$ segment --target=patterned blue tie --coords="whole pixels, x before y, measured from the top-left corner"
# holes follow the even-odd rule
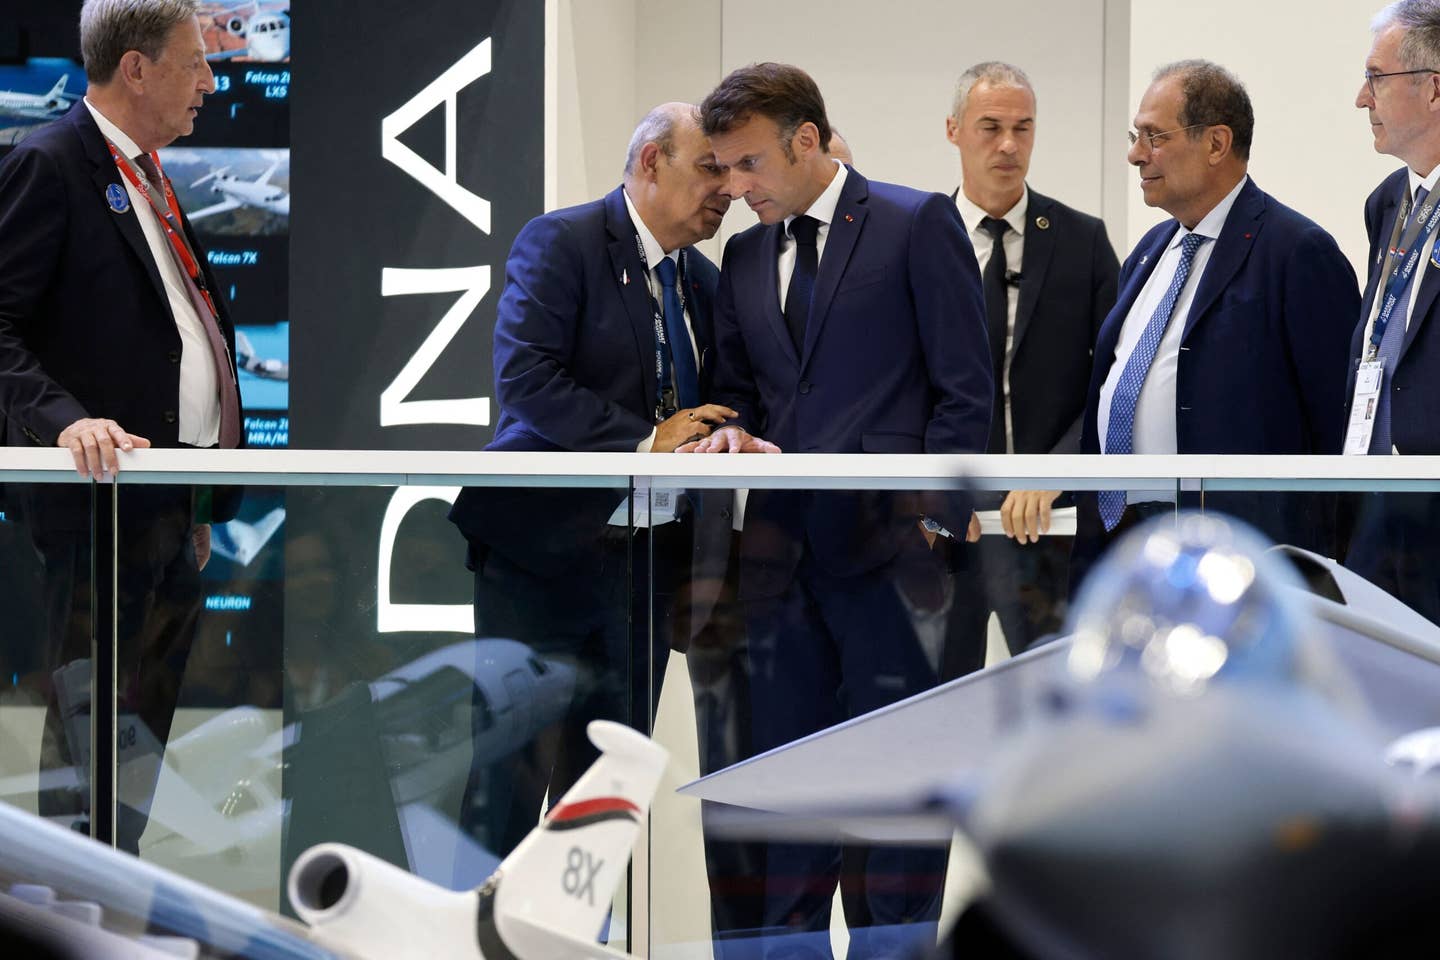
[[[1187,280],[1197,249],[1210,238],[1191,233],[1182,240],[1180,260],[1169,286],[1128,359],[1112,397],[1106,441],[1105,454],[1133,454],[1133,429],[1139,395],[1173,312],[1174,307]],[[1100,514],[1106,530],[1111,531],[1118,524],[1125,507],[1126,492],[1119,490],[1103,490],[1098,493]]]
[[[677,271],[674,260],[666,256],[654,267],[662,286],[662,304],[667,338],[670,344],[675,379],[676,398],[680,408],[693,407],[699,405],[699,388],[696,362],[676,285]]]
[[[1407,285],[1393,308],[1379,347],[1379,358],[1383,364],[1382,388],[1379,395],[1369,451],[1370,455],[1390,455],[1393,451],[1391,412],[1391,381],[1404,339],[1407,326],[1407,315],[1413,291],[1419,278],[1412,274],[1412,280]],[[1415,195],[1412,216],[1418,216],[1419,209],[1424,203],[1429,191],[1422,187]],[[1384,284],[1377,288],[1377,297],[1384,298]],[[1411,224],[1407,219],[1406,228]]]

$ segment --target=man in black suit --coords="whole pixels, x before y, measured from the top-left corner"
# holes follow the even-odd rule
[[[946,118],[946,137],[959,151],[963,182],[953,195],[982,271],[995,393],[988,453],[1078,453],[1094,343],[1100,325],[1114,303],[1119,265],[1102,221],[1035,192],[1025,183],[1035,138],[1036,98],[1028,77],[1016,66],[993,61],[976,64],[960,75],[952,113]],[[979,577],[967,570],[956,585],[961,594],[984,594],[956,604],[964,636],[947,644],[946,676],[956,676],[983,666],[989,611],[996,611],[1012,654],[1020,652],[1040,637],[1058,630],[1064,620],[1070,538],[1048,537],[1052,508],[1061,491],[1011,491],[998,506],[1007,539],[985,537],[968,549],[979,563]]]
[[[191,131],[200,102],[214,87],[194,3],[189,0],[86,0],[79,30],[89,86],[84,99],[59,121],[33,134],[0,164],[0,413],[7,446],[66,446],[82,476],[111,478],[120,467],[116,452],[145,447],[236,447],[242,442],[233,330],[201,249],[158,165],[158,150]],[[91,634],[115,604],[120,713],[137,717],[163,745],[201,606],[200,571],[209,555],[209,521],[233,517],[237,497],[176,487],[139,487],[121,497],[118,526],[96,525],[92,582],[89,491],[76,488],[22,491],[15,499],[44,565],[49,664],[56,668],[89,658]],[[85,723],[62,724],[61,707],[84,721],[85,703],[60,704],[51,690],[42,763],[64,767],[87,753]],[[134,851],[147,819],[153,780],[122,794],[115,840]],[[42,795],[42,811],[81,813],[60,808]],[[64,673],[68,684],[88,672],[81,667]],[[111,553],[117,590],[109,592]]]
[[[1363,304],[1351,342],[1348,395],[1351,405],[1345,452],[1378,455],[1440,455],[1440,434],[1434,416],[1440,405],[1440,321],[1440,248],[1435,247],[1440,226],[1425,234],[1440,174],[1440,4],[1404,0],[1386,7],[1373,23],[1374,39],[1355,106],[1368,111],[1376,151],[1399,158],[1405,166],[1388,176],[1369,196],[1364,207],[1369,247],[1369,268]],[[1440,624],[1440,578],[1437,574],[1436,542],[1440,527],[1440,507],[1434,494],[1388,494],[1363,496],[1361,517],[1345,563],[1431,620]],[[1368,394],[1357,388],[1358,373],[1383,367]],[[1414,266],[1406,276],[1405,251],[1414,251]],[[1372,398],[1375,416],[1367,421],[1362,414]],[[1396,303],[1386,311],[1385,302],[1392,296]]]

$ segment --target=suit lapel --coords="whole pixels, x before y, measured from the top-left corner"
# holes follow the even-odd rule
[[[1050,215],[1054,206],[1049,199],[1031,191],[1026,216],[1027,220],[1023,248],[1020,283],[1012,347],[1012,356],[1017,352],[1033,317],[1038,300],[1057,242]],[[1038,225],[1042,221],[1048,225],[1043,229]]]
[[[1182,342],[1189,337],[1194,328],[1229,285],[1248,257],[1262,225],[1265,202],[1263,194],[1251,179],[1243,187],[1223,225],[1198,286],[1194,299],[1188,312]]]
[[[802,371],[813,350],[862,229],[867,214],[864,203],[868,196],[867,182],[855,170],[849,169],[833,218],[828,228],[824,254],[819,265],[807,328],[801,366]]]
[[[710,361],[714,359],[710,355],[713,339],[713,317],[711,311],[711,305],[702,290],[701,284],[691,268],[696,255],[693,248],[686,248],[684,255],[687,268],[684,276],[686,304],[695,341],[697,369],[703,384]]]
[[[96,188],[94,203],[108,205],[106,190],[113,184],[125,189],[124,180],[106,146],[104,138],[85,104],[77,101],[67,119],[73,118],[74,132],[80,140],[87,157],[92,164],[92,181]],[[138,218],[139,214],[133,205],[124,213],[111,213],[109,218],[141,264],[167,314],[170,312],[169,298]]]
[[[636,230],[629,216],[621,188],[617,188],[606,196],[606,224],[611,240],[608,246],[614,283],[631,324],[641,368],[645,393],[645,410],[653,407],[659,394],[658,378],[655,367],[654,313],[649,292],[646,269],[639,255]]]
[[[1132,258],[1138,255],[1139,259],[1121,291],[1116,303],[1104,322],[1097,338],[1096,358],[1097,370],[1103,356],[1106,371],[1113,361],[1113,354],[1125,321],[1165,251],[1178,229],[1178,225],[1172,221],[1172,228],[1160,231],[1145,248],[1138,248],[1132,254]]]
[[[1385,272],[1388,249],[1388,241],[1394,228],[1394,222],[1399,210],[1399,196],[1393,194],[1384,200],[1381,209],[1381,218],[1380,231],[1376,240],[1376,254],[1369,266],[1367,283],[1364,296],[1361,315],[1364,321],[1368,324],[1381,277]]]

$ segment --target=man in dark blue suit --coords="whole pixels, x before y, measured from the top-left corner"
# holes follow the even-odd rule
[[[831,135],[822,98],[811,77],[791,66],[761,63],[731,73],[702,103],[702,121],[735,196],[743,196],[762,222],[728,242],[717,299],[715,400],[737,411],[732,421],[691,447],[702,452],[925,453],[982,452],[986,447],[992,390],[979,271],[954,205],[944,196],[868,180],[827,155]],[[940,652],[921,645],[911,598],[946,577],[947,541],[935,532],[966,534],[972,514],[964,498],[883,493],[756,491],[749,498],[741,541],[741,593],[750,635],[755,748],[770,749],[933,686]],[[839,847],[780,845],[769,848],[766,923],[802,931],[825,931],[840,864]],[[944,869],[943,854],[891,849],[870,854],[863,905],[877,926],[936,919]],[[852,956],[889,955],[894,946],[870,939],[847,901]]]
[[[545,214],[523,227],[510,251],[494,336],[495,384],[501,412],[489,450],[667,452],[686,441],[702,437],[735,411],[704,402],[715,366],[712,304],[719,271],[692,245],[713,236],[729,206],[725,177],[689,103],[657,106],[638,126],[629,144],[623,184],[598,201]],[[704,648],[704,687],[715,688],[742,637],[713,608],[723,603],[731,560],[732,497],[655,491],[650,528],[632,529],[627,489],[517,490],[487,488],[462,490],[449,516],[469,542],[468,564],[475,573],[476,634],[513,637],[577,666],[577,689],[563,727],[492,779],[489,844],[503,854],[533,827],[545,794],[557,799],[595,757],[584,727],[598,717],[630,722],[648,733],[668,654],[695,641]],[[753,868],[720,862],[740,851],[711,843],[712,873],[735,877]],[[716,931],[756,925],[756,920],[724,913],[732,901],[716,894]],[[735,755],[711,756],[702,745],[701,767],[708,772],[735,762]],[[725,687],[740,694],[741,677]]]
[[[1347,396],[1354,414],[1356,371],[1375,345],[1375,357],[1384,365],[1379,387],[1374,393],[1376,416],[1365,428],[1353,422],[1347,436],[1347,450],[1378,455],[1440,455],[1440,433],[1435,423],[1440,406],[1440,299],[1440,268],[1434,233],[1408,246],[1419,250],[1416,266],[1408,283],[1390,282],[1404,262],[1397,254],[1406,225],[1398,222],[1401,209],[1412,211],[1407,221],[1425,220],[1424,209],[1440,177],[1440,5],[1403,0],[1386,7],[1373,23],[1375,37],[1355,106],[1368,111],[1376,151],[1398,158],[1406,165],[1389,176],[1367,198],[1364,209],[1369,248],[1367,285],[1351,344]],[[1359,523],[1345,563],[1431,620],[1440,624],[1440,548],[1440,499],[1431,494],[1375,494],[1362,497]],[[1382,290],[1398,297],[1385,325],[1376,323],[1386,297]]]
[[[1147,232],[1121,268],[1119,300],[1099,331],[1082,439],[1082,452],[1114,454],[1338,454],[1342,437],[1345,357],[1359,297],[1353,269],[1325,230],[1260,190],[1246,175],[1254,122],[1248,94],[1233,74],[1207,61],[1182,61],[1159,68],[1137,111],[1128,161],[1137,168],[1145,201],[1174,217]],[[1277,494],[1207,494],[1204,507],[1239,515],[1276,540],[1332,552],[1330,504],[1321,497]],[[1176,507],[1172,491],[1106,491],[1081,497],[1071,583],[1078,584],[1092,561],[1117,532],[1141,518]]]
[[[201,248],[155,160],[157,151],[192,130],[195,113],[214,86],[194,5],[171,0],[123,3],[89,0],[82,9],[80,35],[88,83],[85,98],[58,121],[26,138],[0,165],[0,417],[6,446],[66,446],[81,474],[108,479],[120,468],[116,452],[146,447],[233,447],[242,443],[233,329]],[[183,487],[142,486],[121,497],[116,532],[106,520],[95,526],[92,552],[89,490],[74,487],[18,490],[15,504],[43,562],[49,667],[89,662],[91,632],[104,627],[113,604],[118,651],[117,683],[120,713],[134,715],[164,745],[201,607],[200,571],[209,555],[209,521],[231,518],[239,500],[234,488],[211,495]],[[51,689],[42,761],[45,766],[66,766],[88,750],[88,703],[60,703]],[[133,852],[147,821],[152,780],[123,791],[114,840]],[[42,795],[41,811],[67,813],[63,799]],[[62,705],[73,720],[62,726]]]

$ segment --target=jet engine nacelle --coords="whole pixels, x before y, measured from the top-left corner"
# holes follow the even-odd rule
[[[246,34],[246,18],[239,16],[231,16],[226,20],[224,25],[226,30],[233,35],[244,38]]]
[[[426,956],[480,960],[476,937],[478,897],[475,891],[453,892],[434,885],[365,852],[341,844],[326,843],[307,850],[293,866],[288,883],[290,902],[319,938],[344,951],[361,956]]]

